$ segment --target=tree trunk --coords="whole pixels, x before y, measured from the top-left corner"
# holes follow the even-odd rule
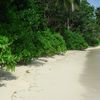
[[[70,29],[70,25],[69,16],[67,19],[67,29],[69,30]]]

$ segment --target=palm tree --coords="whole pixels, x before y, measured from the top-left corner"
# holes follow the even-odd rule
[[[67,11],[70,10],[73,12],[75,9],[79,8],[79,7],[81,0],[56,0],[56,6],[62,1],[64,6]]]
[[[67,27],[69,30],[70,28],[70,21],[69,23],[71,13],[72,13],[77,9],[79,8],[81,0],[62,0],[64,8],[65,8],[67,15],[67,22],[66,24],[65,22],[65,27],[67,23]],[[61,0],[57,0],[56,3],[56,7],[61,1]]]

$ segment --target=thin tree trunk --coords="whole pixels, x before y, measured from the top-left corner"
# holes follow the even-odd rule
[[[75,10],[74,3],[72,0],[71,7],[72,12]]]
[[[67,29],[69,30],[70,29],[70,25],[69,16],[67,19]]]

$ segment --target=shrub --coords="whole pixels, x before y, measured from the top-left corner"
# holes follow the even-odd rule
[[[88,34],[84,33],[83,36],[86,41],[87,42],[89,46],[94,46],[99,45],[100,41],[100,34],[94,33],[90,33]]]
[[[22,30],[22,32],[19,31],[20,33],[17,38],[13,40],[13,42],[11,46],[12,46],[12,50],[13,54],[20,58],[19,62],[23,64],[25,64],[30,63],[31,59],[37,57],[45,56],[49,56],[60,53],[66,51],[66,48],[65,41],[64,41],[62,36],[58,33],[52,32],[51,30],[47,29],[43,31],[38,31],[34,32],[36,31],[32,32],[32,31],[29,32],[25,30]]]
[[[58,33],[53,32],[48,29],[44,30],[46,31],[38,31],[35,35],[34,33],[34,38],[33,43],[35,46],[35,51],[33,51],[37,53],[35,53],[36,55],[34,56],[46,56],[56,54],[62,52],[66,50],[65,42],[60,34]]]
[[[24,64],[30,63],[31,59],[33,56],[34,48],[35,48],[32,40],[33,38],[32,31],[29,32],[23,28],[21,29],[23,30],[19,30],[19,34],[17,35],[16,33],[16,38],[13,39],[13,41],[12,46],[11,44],[13,54],[19,57],[19,62],[23,63]]]
[[[78,33],[76,33],[69,31],[65,30],[64,34],[63,34],[66,44],[67,48],[70,49],[78,50],[82,50],[88,47],[88,45],[85,41],[83,37]]]
[[[14,70],[15,68],[15,66],[17,58],[13,55],[11,54],[11,50],[9,40],[7,37],[3,36],[0,35],[0,64],[1,68],[5,68],[7,70]]]

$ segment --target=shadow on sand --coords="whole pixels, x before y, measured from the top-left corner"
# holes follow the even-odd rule
[[[18,78],[12,74],[12,73],[1,70],[0,71],[0,87],[5,87],[6,85],[7,84],[3,83],[4,80],[9,81],[10,80],[14,80]]]
[[[90,51],[87,56],[87,59],[85,67],[83,72],[80,78],[80,80],[81,84],[85,87],[88,92],[87,93],[85,96],[86,96],[86,99],[84,100],[99,100],[95,98],[99,98],[100,96],[96,96],[100,94],[100,49],[96,49],[98,50],[90,50]]]
[[[12,73],[1,70],[0,71],[0,79],[3,80],[14,80],[18,78],[12,74]]]

